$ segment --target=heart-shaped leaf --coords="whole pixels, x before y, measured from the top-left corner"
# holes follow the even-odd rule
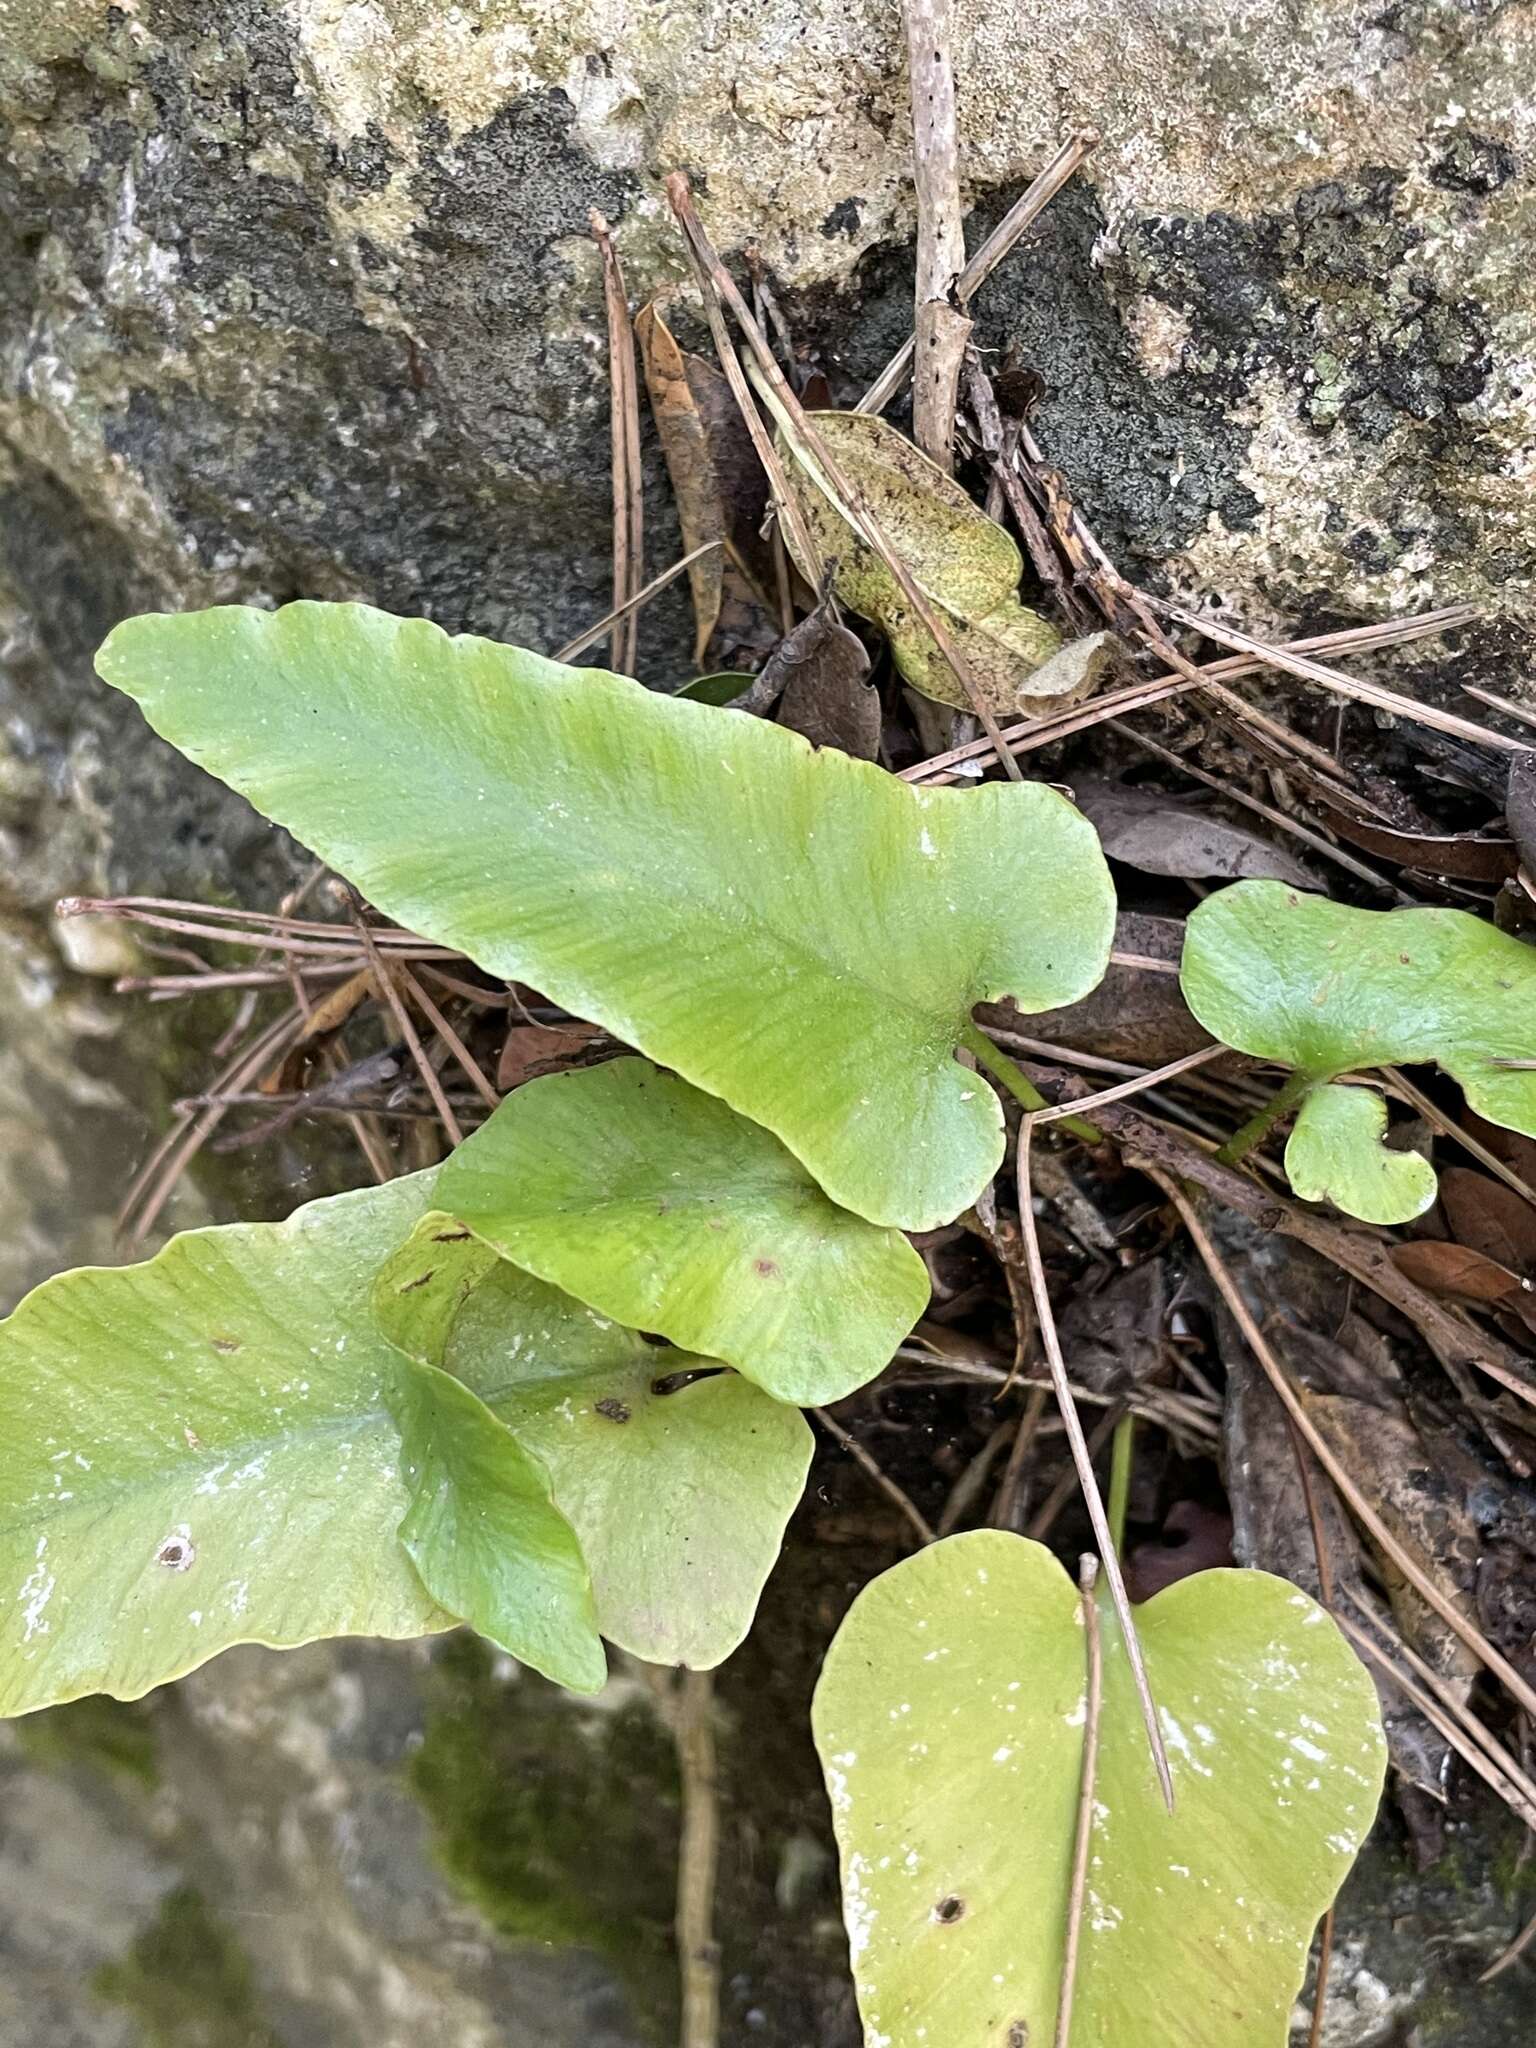
[[[812,414],[814,425],[842,472],[862,497],[920,590],[939,607],[982,695],[998,714],[1034,713],[1048,699],[1058,706],[1091,688],[1093,678],[1075,669],[1041,681],[1039,671],[1063,644],[1054,626],[1018,601],[1023,561],[1011,537],[976,505],[964,490],[884,420],[873,415],[826,411]],[[891,572],[843,516],[834,489],[787,420],[779,431],[792,487],[812,538],[824,561],[833,565],[836,597],[886,633],[898,671],[915,688],[938,701],[969,710],[969,701]],[[796,561],[802,573],[814,582],[809,563]]]
[[[1285,1151],[1286,1170],[1295,1194],[1308,1201],[1330,1201],[1352,1216],[1378,1224],[1395,1225],[1419,1216],[1435,1202],[1437,1182],[1434,1168],[1418,1152],[1389,1150],[1383,1142],[1389,1118],[1384,1100],[1367,1088],[1321,1084],[1306,1094]]]
[[[389,1402],[400,1432],[405,1473],[413,1499],[398,1534],[433,1598],[489,1640],[560,1684],[584,1693],[600,1690],[607,1676],[588,1571],[571,1525],[553,1503],[549,1474],[508,1429],[462,1382],[429,1365],[401,1359]]]
[[[1004,1532],[978,1531],[928,1547],[877,1579],[859,1596],[828,1654],[813,1713],[842,1855],[845,1911],[866,2038],[873,2048],[1042,2048],[1054,2039],[1086,1718],[1085,1637],[1078,1591],[1046,1549]],[[1325,1613],[1289,1583],[1255,1572],[1216,1570],[1186,1578],[1137,1610],[1137,1624],[1170,1755],[1178,1806],[1166,1814],[1152,1773],[1127,1661],[1106,1602],[1097,1781],[1071,2040],[1129,2048],[1283,2048],[1313,1929],[1348,1870],[1375,1813],[1386,1759],[1373,1683]]]
[[[454,1153],[439,1175],[436,1199],[501,1255],[626,1325],[662,1334],[688,1350],[726,1361],[778,1399],[809,1406],[840,1399],[878,1373],[928,1304],[929,1286],[925,1264],[898,1231],[883,1230],[832,1204],[796,1159],[776,1139],[720,1102],[638,1058],[624,1058],[524,1085]]]
[[[660,696],[608,672],[571,670],[529,654],[357,606],[298,603],[271,614],[237,607],[125,621],[97,657],[101,675],[136,698],[158,731],[303,839],[388,913],[507,978],[527,981],[775,1132],[840,1205],[880,1223],[922,1229],[953,1218],[978,1195],[1002,1158],[1002,1122],[995,1096],[952,1058],[975,1002],[1013,996],[1024,1011],[1052,1010],[1088,992],[1105,970],[1113,924],[1113,890],[1091,826],[1044,784],[924,790],[753,718]]]
[[[290,1645],[337,1633],[403,1637],[449,1626],[451,1619],[427,1593],[395,1533],[411,1502],[399,1470],[400,1440],[386,1402],[400,1359],[367,1312],[374,1269],[424,1210],[430,1174],[308,1205],[282,1224],[237,1225],[182,1234],[145,1265],[64,1274],[31,1293],[0,1329],[0,1580],[13,1594],[0,1611],[0,1713],[19,1713],[99,1690],[129,1699],[184,1673],[235,1642]]]
[[[1251,879],[1207,897],[1188,918],[1180,979],[1188,1006],[1207,1031],[1238,1050],[1284,1063],[1320,1084],[1356,1068],[1393,1063],[1437,1063],[1460,1083],[1472,1108],[1488,1120],[1533,1136],[1536,1128],[1536,951],[1466,912],[1449,909],[1360,910],[1269,881]],[[1353,1212],[1351,1190],[1376,1201],[1416,1199],[1427,1184],[1416,1167],[1380,1167],[1379,1122],[1359,1105],[1327,1100],[1310,1113],[1305,1104],[1292,1142],[1307,1173],[1327,1176],[1331,1198]],[[1419,1209],[1400,1209],[1372,1220],[1402,1221]]]
[[[577,1532],[594,1587],[600,1630],[613,1642],[650,1662],[708,1668],[722,1661],[743,1639],[804,1482],[814,1441],[803,1416],[711,1362],[653,1345],[504,1262],[468,1300],[452,1328],[446,1362],[513,1430],[551,1475],[555,1500]]]

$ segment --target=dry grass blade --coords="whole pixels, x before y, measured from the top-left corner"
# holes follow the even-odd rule
[[[854,1460],[872,1481],[900,1511],[924,1546],[935,1540],[935,1531],[905,1492],[883,1469],[870,1453],[824,1408],[818,1406],[811,1411],[826,1430]]]
[[[365,952],[378,990],[387,1003],[399,1031],[422,1078],[426,1090],[451,1145],[456,1146],[462,1142],[463,1132],[443,1089],[438,1075],[425,1053],[419,1035],[399,992],[390,966],[386,964],[374,945],[361,902],[354,894],[352,898],[354,925]]]
[[[1084,1625],[1086,1669],[1084,1730],[1079,1795],[1054,2044],[1054,2048],[1069,2048],[1081,1930],[1094,1819],[1094,1802],[1102,1696],[1102,1648],[1095,1588],[1098,1560],[1087,1554],[1080,1561],[1079,1588]]]
[[[1260,671],[1265,664],[1255,658],[1228,657],[1200,666],[1192,676],[1178,670],[1102,695],[1091,704],[1005,728],[1004,739],[1012,752],[1021,753],[1071,735],[1117,715],[1122,716],[1193,689],[1242,678]],[[1447,631],[1477,615],[1473,606],[1447,607],[1411,618],[1298,639],[1285,645],[1292,652],[1365,652],[1406,644]],[[959,780],[950,772],[956,764],[969,763],[979,770],[992,764],[995,757],[990,741],[982,738],[901,771],[904,779],[921,783]]]
[[[219,1101],[194,1114],[183,1114],[159,1142],[132,1181],[118,1213],[117,1223],[127,1245],[137,1247],[147,1236],[185,1169],[225,1116],[227,1105]],[[297,1009],[291,1009],[262,1029],[216,1076],[210,1093],[238,1090],[264,1072],[299,1039],[305,1022]]]
[[[790,488],[777,449],[753,397],[723,314],[728,302],[740,323],[745,315],[744,334],[774,362],[765,339],[702,230],[693,209],[686,178],[675,172],[668,181],[669,197],[683,229],[684,248],[700,296],[718,358],[756,452],[768,478],[778,520],[791,537],[797,553],[819,589],[824,573],[820,556]]]
[[[1231,1054],[1230,1048],[1219,1044],[1213,1044],[1186,1055],[1159,1068],[1140,1073],[1097,1093],[1032,1113],[1030,1119],[1031,1125],[1043,1125],[1072,1115],[1091,1114],[1096,1108],[1136,1095],[1142,1091]],[[1164,971],[1170,963],[1142,960],[1137,956],[1121,955],[1120,960]]]
[[[1362,702],[1410,721],[1478,745],[1515,753],[1534,751],[1533,743],[1509,738],[1475,722],[1444,711],[1371,682],[1350,677],[1282,645],[1273,646],[1181,606],[1151,596],[1145,601],[1159,612],[1236,651],[1255,656],[1267,666],[1311,682],[1349,700]]]
[[[570,662],[601,638],[618,619],[636,611],[671,583],[704,555],[723,545],[719,540],[709,540],[682,557],[652,579],[619,606],[611,611],[558,650],[550,659],[564,663]]]
[[[1506,1384],[1522,1385],[1517,1355],[1490,1333],[1472,1328],[1412,1282],[1391,1260],[1389,1243],[1376,1234],[1337,1223],[1256,1183],[1244,1173],[1225,1167],[1170,1128],[1120,1104],[1108,1104],[1100,1111],[1100,1122],[1119,1138],[1127,1157],[1134,1156],[1161,1185],[1168,1174],[1191,1180],[1266,1230],[1277,1231],[1311,1247],[1408,1316],[1448,1370],[1484,1372]]]
[[[1357,1593],[1350,1592],[1351,1601],[1361,1614],[1389,1639],[1397,1656],[1433,1697],[1440,1711],[1451,1719],[1462,1732],[1455,1746],[1465,1755],[1465,1742],[1470,1741],[1519,1792],[1529,1813],[1536,1817],[1536,1781],[1472,1712],[1450,1684],[1428,1664],[1412,1644],[1389,1627],[1383,1616],[1372,1611]],[[1402,1684],[1402,1676],[1394,1667],[1393,1679]]]
[[[1523,1708],[1536,1712],[1536,1691],[1510,1662],[1443,1593],[1368,1502],[1346,1468],[1321,1435],[1253,1317],[1242,1294],[1189,1199],[1175,1178],[1145,1159],[1141,1167],[1167,1194],[1249,1347],[1311,1451],[1373,1541],[1421,1597],[1490,1671],[1497,1675]]]
[[[1453,1748],[1465,1763],[1488,1785],[1526,1827],[1536,1827],[1536,1804],[1489,1756],[1482,1745],[1470,1742],[1442,1701],[1419,1684],[1375,1643],[1371,1636],[1342,1613],[1335,1616],[1340,1627],[1360,1655],[1383,1672]]]
[[[896,579],[902,594],[955,676],[1013,780],[1023,778],[1004,746],[995,719],[980,695],[968,667],[934,607],[892,547],[861,494],[849,482],[788,383],[741,293],[709,243],[693,206],[687,178],[676,171],[667,180],[668,195],[698,273],[710,283],[731,312],[751,348],[762,379],[762,387],[782,426],[795,437],[798,457],[811,470],[818,487],[827,490],[838,510]],[[802,559],[813,568],[820,560],[813,548]],[[804,525],[796,512],[797,535]]]
[[[1536,711],[1483,688],[1463,683],[1462,688],[1464,692],[1487,705],[1525,724],[1536,727]]]
[[[434,1000],[406,966],[398,964],[394,968],[405,991],[423,1012],[476,1092],[493,1113],[500,1105],[501,1098]]]
[[[605,218],[594,208],[589,214],[589,228],[601,252],[609,346],[612,490],[613,494],[613,580],[616,623],[609,642],[612,667],[620,673],[633,674],[636,662],[637,621],[632,607],[643,576],[643,488],[640,461],[638,384],[633,336],[622,270]]]
[[[962,308],[1072,176],[1100,139],[1098,130],[1085,127],[1074,131],[966,264],[955,284],[955,295]],[[863,412],[880,412],[898,392],[911,364],[915,345],[910,338],[891,360],[854,409]]]
[[[1033,1117],[1027,1114],[1020,1123],[1017,1156],[1017,1196],[1026,1262],[1038,1324],[1055,1393],[1122,1634],[1142,1710],[1152,1756],[1166,1806],[1173,1811],[1174,1794],[1166,1750],[1123,1577],[1089,1451],[1075,1405],[1048,1292],[1033,1208],[1029,1167]]]

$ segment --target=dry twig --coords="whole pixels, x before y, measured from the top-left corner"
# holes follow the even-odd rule
[[[1080,1785],[1055,2034],[1053,2048],[1069,2048],[1079,1946],[1093,1828],[1102,1685],[1102,1650],[1095,1584],[1099,1562],[1090,1554],[1080,1560],[1079,1588],[1085,1639],[1085,1709]]]
[[[1068,1378],[1046,1282],[1032,1202],[1029,1168],[1032,1116],[1021,1119],[1017,1152],[1018,1207],[1037,1321],[1058,1404],[1119,1623],[1139,1699],[1156,1772],[1167,1808],[1173,1811],[1173,1790],[1166,1750],[1121,1569]]]
[[[604,216],[594,208],[589,213],[590,230],[601,251],[609,347],[612,487],[613,491],[613,578],[615,626],[610,641],[610,661],[616,672],[633,674],[636,663],[638,621],[633,610],[643,575],[643,485],[640,461],[638,384],[634,341],[621,265]]]
[[[950,0],[906,0],[905,11],[914,137],[915,184],[918,219],[915,301],[914,437],[919,448],[947,474],[952,473],[955,416],[959,377],[972,324],[954,302],[955,285],[966,264],[961,207]]]

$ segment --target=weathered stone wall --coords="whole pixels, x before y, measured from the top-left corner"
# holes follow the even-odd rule
[[[55,1266],[112,1253],[110,1214],[204,1023],[113,1001],[122,943],[50,926],[57,894],[110,887],[270,899],[295,868],[285,841],[147,737],[130,706],[92,684],[90,651],[126,611],[223,599],[351,596],[546,648],[606,608],[608,504],[604,338],[587,207],[609,214],[637,293],[679,281],[658,176],[682,163],[723,248],[757,238],[799,323],[854,374],[870,374],[906,331],[910,285],[905,89],[894,0],[123,0],[0,0],[0,1303]],[[1048,11],[961,0],[964,161],[980,221],[996,213],[1075,122],[1105,131],[1089,171],[981,299],[985,335],[1043,373],[1039,434],[1117,550],[1261,624],[1345,620],[1467,595],[1515,615],[1532,600],[1536,399],[1536,35],[1530,8],[1484,0],[1066,0]],[[0,2042],[7,2048],[329,2048],[633,2041],[661,2008],[666,1899],[596,1891],[626,1953],[608,1959],[581,1908],[591,1868],[631,1863],[656,1895],[669,1884],[669,1777],[626,1706],[571,1724],[483,1674],[445,1694],[435,1665],[409,1652],[315,1650],[288,1661],[242,1651],[139,1716],[105,1708],[0,1734]],[[771,1629],[780,1652],[733,1683],[742,1763],[727,1835],[746,1888],[726,1904],[730,2042],[845,2048],[852,2037],[819,1799],[803,1741],[787,1752],[771,1810],[752,1790],[764,1750],[799,1728],[825,1606],[802,1642],[787,1596]],[[1519,1991],[1469,1989],[1512,1921],[1480,1837],[1456,1837],[1465,1891],[1413,1889],[1386,1845],[1356,1891],[1332,2047],[1397,2038],[1413,2013],[1423,2044],[1519,2039]],[[269,1178],[183,1191],[176,1221],[234,1207],[265,1214],[322,1184],[296,1144]],[[670,599],[647,618],[641,648],[652,673],[676,673],[687,639]],[[1494,624],[1471,647],[1497,688],[1524,687],[1511,630]],[[676,552],[664,491],[651,492],[651,567]],[[632,1838],[615,1821],[628,1786],[646,1807]],[[1434,689],[1452,673],[1434,655],[1416,671]]]

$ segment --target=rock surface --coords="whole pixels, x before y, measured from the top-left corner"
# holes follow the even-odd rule
[[[890,0],[704,0],[697,6],[546,0],[0,0],[0,1301],[62,1264],[112,1256],[111,1214],[170,1097],[206,1057],[210,1020],[114,1002],[121,938],[49,920],[58,894],[113,888],[271,901],[301,869],[288,843],[163,750],[90,676],[91,650],[125,612],[230,599],[350,596],[549,648],[606,608],[608,471],[604,342],[588,207],[611,217],[636,295],[679,283],[658,176],[685,164],[722,248],[757,238],[799,327],[857,382],[905,335],[912,219],[900,33]],[[983,335],[1043,374],[1039,437],[1127,560],[1261,625],[1344,621],[1468,595],[1511,617],[1413,671],[1440,690],[1469,662],[1501,689],[1521,688],[1506,651],[1533,594],[1536,301],[1531,280],[1536,43],[1529,9],[1457,0],[1373,4],[1067,0],[1047,15],[960,0],[963,157],[980,229],[1039,167],[1067,123],[1104,130],[1089,173],[981,297]],[[455,1648],[431,1656],[363,1647],[231,1656],[143,1709],[83,1706],[0,1733],[0,2048],[472,2048],[669,2038],[671,1758],[632,1683],[579,1711]],[[727,1675],[726,2041],[845,2048],[855,2039],[804,1707],[817,1653],[852,1580],[829,1591],[805,1529],[763,1632]],[[1470,1980],[1513,1930],[1514,1896],[1475,1814],[1449,1871],[1420,1884],[1386,1835],[1350,1894],[1328,2048],[1522,2039],[1518,1974],[1481,1993]],[[326,1169],[293,1148],[269,1175],[184,1190],[173,1218],[262,1213],[324,1188]],[[687,645],[680,605],[662,602],[641,636],[648,670],[675,675]],[[651,492],[650,567],[678,551],[664,493]]]

